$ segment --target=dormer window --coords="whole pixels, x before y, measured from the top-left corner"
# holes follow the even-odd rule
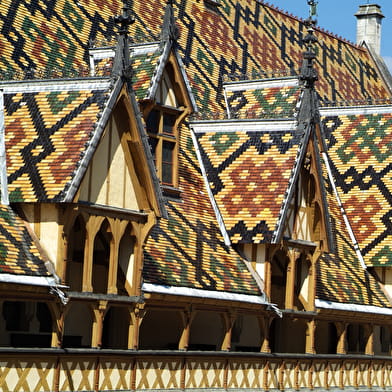
[[[175,187],[177,184],[177,152],[178,148],[177,144],[178,140],[177,121],[181,111],[175,108],[163,105],[156,105],[150,112],[146,120],[146,127],[150,145],[159,178],[161,179],[163,185]]]
[[[162,184],[164,193],[170,196],[178,197],[179,193],[178,188],[178,174],[179,126],[186,114],[181,91],[178,86],[173,80],[175,80],[174,71],[172,66],[168,64],[163,75],[156,92],[153,107],[145,111],[145,115],[146,129],[149,139],[150,146],[158,176]]]

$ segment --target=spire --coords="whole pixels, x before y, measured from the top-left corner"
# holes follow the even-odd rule
[[[316,54],[314,48],[314,44],[318,41],[314,34],[314,27],[316,23],[315,17],[317,14],[317,2],[313,0],[308,0],[308,4],[310,8],[309,18],[305,22],[307,29],[307,33],[303,40],[305,44],[306,49],[303,55],[303,61],[301,71],[299,77],[303,84],[304,88],[303,96],[300,109],[298,115],[298,123],[307,123],[310,121],[315,121],[317,113],[317,93],[315,92],[314,85],[318,78],[317,70],[314,67],[314,61],[316,58]]]
[[[176,41],[179,37],[179,30],[176,24],[176,21],[174,15],[174,8],[173,10],[174,0],[168,0],[166,5],[162,28],[161,33],[161,41],[162,43],[170,41]]]
[[[127,0],[124,0],[122,14],[114,17],[114,21],[118,26],[119,32],[118,39],[114,61],[113,70],[113,75],[121,75],[129,79],[131,75],[131,67],[129,46],[128,27],[135,22],[135,19],[130,15],[129,8],[127,4]]]
[[[307,28],[307,34],[303,40],[306,46],[306,50],[303,54],[303,62],[301,70],[300,78],[304,83],[305,87],[313,87],[316,80],[318,80],[317,72],[313,67],[313,63],[316,57],[316,54],[314,50],[314,44],[318,41],[314,34],[314,27],[317,21],[314,17],[317,15],[317,4],[319,3],[313,0],[308,0],[308,4],[310,8],[309,18],[305,22]]]

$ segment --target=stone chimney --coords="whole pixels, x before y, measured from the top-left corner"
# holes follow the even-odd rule
[[[365,41],[373,50],[377,55],[380,55],[381,41],[381,29],[382,19],[384,16],[381,11],[381,7],[377,4],[366,4],[364,5],[360,5],[358,11],[355,15],[357,18],[357,44],[361,45]]]

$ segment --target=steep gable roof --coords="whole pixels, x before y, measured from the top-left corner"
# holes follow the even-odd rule
[[[250,243],[274,242],[281,211],[287,194],[290,181],[294,173],[304,137],[304,132],[298,132],[294,121],[262,121],[242,122],[238,120],[232,123],[228,122],[211,122],[203,131],[203,124],[192,123],[200,147],[202,162],[206,173],[208,184],[219,211],[222,217],[225,229],[233,243]]]
[[[333,248],[330,253],[325,253],[321,255],[318,265],[316,293],[316,306],[322,308],[330,308],[344,310],[355,310],[364,312],[379,313],[386,313],[391,314],[392,306],[378,283],[374,278],[364,267],[358,254],[358,250],[350,234],[350,228],[346,223],[342,213],[342,208],[335,194],[336,190],[334,180],[328,173],[326,165],[332,164],[332,161],[328,159],[323,165],[324,173],[324,180],[328,191],[327,195],[333,235]],[[339,195],[343,194],[339,191]]]
[[[360,106],[341,108],[325,108],[321,110],[331,164],[331,168],[337,188],[366,265],[371,266],[392,266],[392,261],[390,213],[392,205],[391,188],[392,152],[391,154],[392,140],[391,132],[392,124],[392,106]]]
[[[96,79],[92,80],[75,80],[52,83],[42,82],[24,82],[8,83],[4,85],[4,118],[5,144],[7,160],[6,164],[7,168],[9,198],[11,202],[43,202],[64,200],[65,195],[86,152],[87,146],[91,143],[96,126],[108,100],[110,84],[109,80]]]

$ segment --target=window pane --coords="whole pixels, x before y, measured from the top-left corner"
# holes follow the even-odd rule
[[[159,128],[160,112],[156,110],[152,110],[148,116],[146,122],[146,128],[148,133],[158,133]]]
[[[162,182],[166,184],[172,184],[173,182],[173,161],[174,149],[175,143],[165,141],[163,142],[162,159]]]
[[[173,129],[176,119],[176,115],[175,115],[164,113],[163,116],[163,133],[172,134],[173,134]]]

